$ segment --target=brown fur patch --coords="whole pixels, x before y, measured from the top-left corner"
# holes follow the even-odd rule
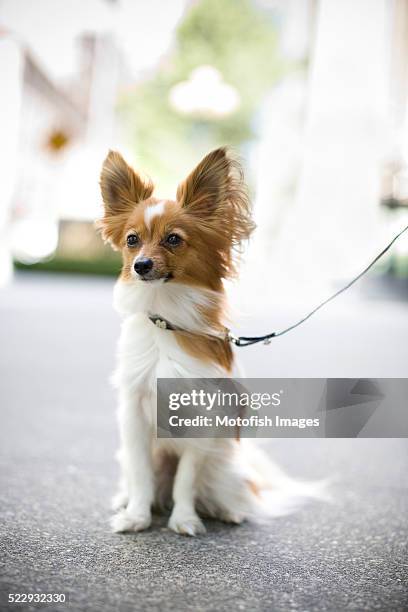
[[[138,202],[147,199],[152,193],[154,188],[153,183],[149,180],[145,180],[130,167],[119,153],[114,151],[110,151],[103,164],[100,182],[102,196],[104,204],[104,217],[99,221],[98,226],[101,231],[104,240],[109,241],[114,249],[120,249],[120,235],[125,221]]]
[[[254,482],[250,480],[246,480],[246,482],[249,488],[252,492],[252,493],[258,497],[259,497],[261,492],[259,486]]]
[[[232,157],[225,147],[211,152],[202,160],[185,181],[180,184],[177,191],[177,199],[183,208],[187,209],[196,221],[198,231],[209,239],[214,241],[215,252],[219,259],[218,264],[220,277],[225,278],[233,276],[236,271],[234,263],[234,253],[239,247],[242,241],[248,238],[255,227],[251,217],[251,208],[248,194],[241,167],[238,161]]]
[[[215,338],[211,338],[194,334],[186,334],[175,332],[179,345],[191,355],[196,358],[206,361],[215,362],[229,372],[232,368],[233,354],[230,344],[224,340]]]

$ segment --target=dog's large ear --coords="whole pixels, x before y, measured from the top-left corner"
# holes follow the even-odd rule
[[[103,164],[100,180],[101,192],[104,205],[104,217],[98,222],[98,226],[101,231],[103,239],[110,242],[114,249],[120,247],[119,241],[122,231],[123,224],[129,214],[138,203],[150,197],[153,191],[154,187],[150,180],[146,181],[141,177],[129,166],[118,152],[110,151]]]
[[[225,147],[210,152],[197,166],[184,182],[180,184],[177,190],[177,201],[187,210],[203,221],[203,226],[210,228],[224,235],[225,239],[230,242],[230,246],[237,246],[243,239],[248,238],[254,227],[251,217],[251,206],[241,166],[238,162]]]

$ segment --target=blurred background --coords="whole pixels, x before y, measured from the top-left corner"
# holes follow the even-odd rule
[[[207,151],[220,145],[231,145],[243,159],[258,228],[246,252],[239,282],[229,283],[230,299],[247,332],[262,332],[252,318],[262,316],[268,328],[302,313],[358,273],[408,220],[408,0],[364,0],[340,2],[335,0],[177,0],[169,1],[81,0],[0,0],[0,163],[0,284],[12,291],[16,283],[45,284],[41,294],[45,301],[58,278],[76,288],[83,277],[107,276],[104,287],[110,287],[120,268],[120,256],[102,243],[93,223],[102,213],[98,182],[101,163],[109,148],[118,148],[131,163],[154,178],[158,195],[173,198],[177,185]],[[359,304],[363,320],[376,304],[384,318],[394,319],[393,306],[405,316],[408,296],[408,234],[360,285],[333,307],[354,314]]]
[[[262,288],[264,299],[274,299],[278,282],[280,298],[293,291],[312,294],[355,273],[408,218],[408,138],[407,115],[408,89],[408,3],[404,0],[341,2],[333,0],[181,0],[163,1],[97,0],[64,2],[57,0],[1,0],[0,7],[1,140],[0,227],[1,242],[0,277],[3,284],[9,280],[15,267],[24,269],[116,274],[120,263],[95,234],[92,222],[101,214],[98,178],[101,162],[109,148],[119,148],[132,163],[152,176],[161,195],[172,197],[178,182],[208,150],[220,145],[231,145],[243,157],[259,229],[246,259],[257,262],[257,279],[244,273],[242,297]],[[408,238],[401,240],[381,269],[400,277],[408,277]]]

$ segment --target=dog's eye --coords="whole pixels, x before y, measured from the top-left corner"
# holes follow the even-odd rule
[[[172,233],[168,235],[165,242],[171,246],[178,246],[182,241],[182,239],[178,234]]]
[[[127,236],[127,244],[129,247],[133,247],[137,245],[139,242],[139,236],[136,234],[131,234]]]

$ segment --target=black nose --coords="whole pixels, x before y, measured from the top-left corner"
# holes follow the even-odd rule
[[[136,273],[142,276],[148,273],[153,267],[153,263],[152,259],[144,257],[135,261],[134,266]]]

